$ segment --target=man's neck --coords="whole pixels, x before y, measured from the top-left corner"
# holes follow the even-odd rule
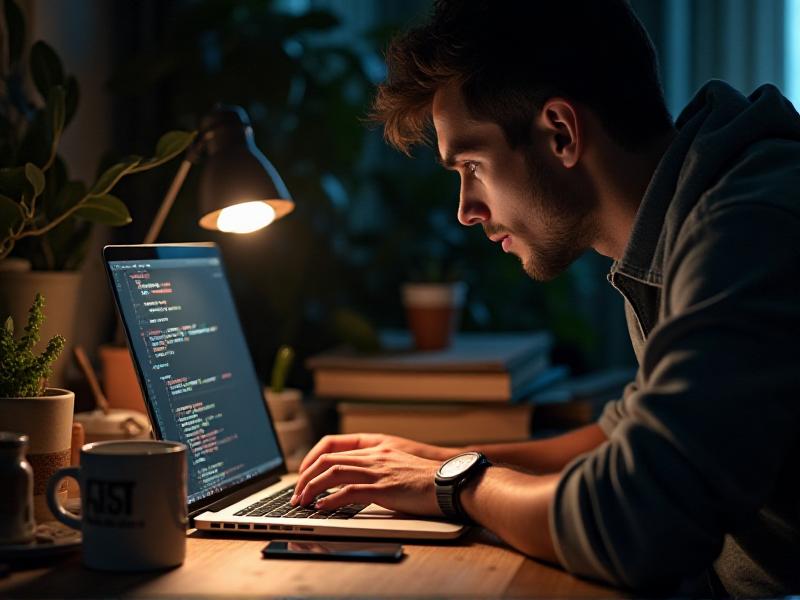
[[[598,176],[598,193],[597,234],[593,247],[598,253],[617,260],[621,258],[627,246],[642,199],[658,164],[677,133],[674,129],[653,141],[644,148],[633,152],[624,149],[615,143],[605,144],[601,151],[595,153],[593,166]]]

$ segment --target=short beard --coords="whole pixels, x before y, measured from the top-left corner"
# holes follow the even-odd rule
[[[523,268],[527,275],[537,281],[550,281],[562,273],[589,248],[594,228],[590,218],[592,207],[585,198],[567,190],[539,164],[532,152],[528,152],[528,161],[529,183],[532,199],[532,213],[531,218],[539,221],[547,233],[539,240],[531,236],[528,245],[529,252],[527,258],[521,259]]]

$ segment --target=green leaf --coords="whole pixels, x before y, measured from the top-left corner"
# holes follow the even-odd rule
[[[187,148],[196,135],[192,132],[176,131],[170,131],[161,136],[156,145],[155,158],[162,160],[167,160],[175,156]]]
[[[52,47],[46,43],[40,40],[33,45],[30,52],[30,66],[31,74],[37,89],[43,98],[47,98],[51,89],[55,86],[64,84],[64,70],[60,59]]]
[[[130,223],[132,220],[126,205],[118,198],[108,194],[97,196],[91,196],[81,203],[80,207],[73,215],[93,222],[113,226],[121,226]]]
[[[92,187],[90,193],[95,196],[99,196],[108,193],[123,176],[134,171],[135,167],[141,162],[141,158],[132,156],[114,165],[106,170],[98,179]]]
[[[45,176],[41,169],[32,163],[26,163],[25,167],[25,174],[27,179],[32,185],[34,193],[34,197],[38,197],[44,189],[45,185]]]
[[[25,22],[23,14],[14,0],[5,0],[4,5],[4,9],[6,28],[6,32],[8,36],[9,53],[10,61],[13,64],[20,60],[24,46],[25,38]]]
[[[76,78],[73,76],[68,76],[65,82],[65,119],[64,128],[69,124],[76,113],[80,97],[79,87]]]
[[[51,127],[52,137],[51,145],[57,145],[65,124],[66,115],[65,96],[65,88],[59,84],[51,88],[47,98],[46,107],[47,121]]]
[[[196,136],[196,132],[174,131],[170,131],[161,136],[157,143],[154,157],[142,161],[132,172],[142,172],[153,168],[170,160],[182,152],[192,143]]]
[[[17,224],[22,218],[22,214],[18,203],[4,195],[0,195],[0,241],[8,235],[9,230]]]

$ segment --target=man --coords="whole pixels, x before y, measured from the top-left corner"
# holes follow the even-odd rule
[[[452,1],[437,2],[431,21],[395,39],[388,53],[388,81],[380,87],[375,107],[389,141],[404,151],[424,139],[432,123],[442,164],[460,174],[459,222],[482,226],[489,238],[520,258],[528,275],[541,280],[551,279],[589,248],[614,259],[608,281],[624,295],[630,335],[641,368],[620,401],[609,403],[598,423],[550,440],[475,447],[489,459],[459,474],[461,487],[449,498],[435,476],[442,462],[468,449],[441,448],[383,435],[332,436],[322,439],[302,462],[294,503],[309,503],[324,489],[343,486],[318,504],[324,508],[371,502],[411,514],[461,516],[483,525],[526,554],[556,563],[576,574],[638,589],[671,586],[707,575],[732,595],[778,595],[800,591],[800,484],[796,467],[799,456],[800,371],[795,346],[800,324],[800,117],[774,87],[764,86],[747,99],[721,81],[705,85],[673,124],[664,105],[652,44],[624,0],[553,2]]]

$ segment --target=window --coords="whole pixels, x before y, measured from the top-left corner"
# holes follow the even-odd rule
[[[785,0],[785,94],[794,103],[795,107],[800,109],[800,0]]]

